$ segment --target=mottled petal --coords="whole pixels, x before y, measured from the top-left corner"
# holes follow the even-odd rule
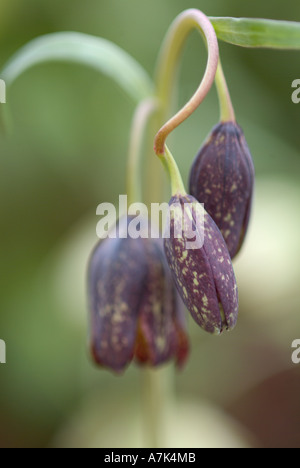
[[[238,294],[236,280],[234,273],[230,256],[226,245],[218,228],[210,216],[206,212],[205,217],[205,237],[204,248],[207,258],[209,258],[218,299],[221,310],[222,325],[221,329],[225,328],[229,330],[233,329],[236,324],[238,312]]]
[[[229,329],[233,328],[236,322],[238,310],[237,288],[233,269],[229,253],[223,238],[217,226],[196,200],[190,196],[175,196],[170,200],[171,212],[171,237],[165,239],[165,250],[167,259],[180,295],[195,321],[205,330],[210,333],[219,334],[224,328]],[[199,224],[195,221],[203,216],[203,232],[198,232],[198,237],[204,239],[204,244],[201,248],[193,249],[187,248],[190,239],[186,237],[185,231],[180,239],[173,234],[178,231],[178,225],[184,225],[182,219],[190,218],[194,219],[193,231],[196,232],[199,228]]]
[[[161,242],[157,240],[146,241],[146,253],[148,269],[148,275],[142,302],[140,308],[138,338],[135,352],[136,358],[140,363],[148,363],[154,366],[161,364],[175,357],[179,365],[183,365],[188,353],[188,341],[183,323],[183,319],[179,320],[179,315],[177,301],[177,293],[167,264],[165,260]]]
[[[245,237],[249,221],[254,180],[254,167],[251,155],[242,130],[235,122],[225,122],[218,125],[214,128],[206,143],[201,149],[195,160],[190,173],[190,193],[200,202],[204,204],[206,210],[217,224],[226,242],[232,258],[238,253]]]
[[[91,332],[92,353],[96,362],[102,366],[110,368],[118,372],[122,371],[132,359],[135,345],[140,301],[143,295],[147,276],[147,265],[144,256],[144,245],[139,239],[111,239],[107,238],[98,244],[91,257],[89,268],[89,300],[91,315]],[[119,221],[121,231],[127,230],[127,224],[125,218]]]

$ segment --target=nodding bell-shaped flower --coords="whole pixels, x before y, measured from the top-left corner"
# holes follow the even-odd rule
[[[238,311],[238,294],[235,276],[229,252],[221,233],[212,219],[194,197],[187,195],[177,195],[172,197],[170,204],[170,235],[165,235],[165,253],[180,295],[196,323],[206,331],[213,334],[220,334],[224,329],[231,330],[236,326]]]
[[[225,240],[232,259],[236,256],[242,246],[247,230],[251,208],[255,173],[252,158],[242,130],[235,122],[225,122],[218,125],[214,128],[207,141],[201,149],[193,164],[190,175],[190,193],[200,202],[204,204],[206,210],[218,226]]]
[[[157,239],[143,238],[132,239],[128,235],[128,230],[132,217],[119,219],[117,227],[117,238],[107,238],[99,243],[92,254],[89,265],[88,282],[88,288],[90,315],[90,331],[91,349],[94,360],[98,365],[108,368],[116,372],[122,372],[133,359],[140,363],[155,366],[174,358],[178,366],[182,366],[187,358],[189,345],[186,333],[184,312],[178,301],[178,297],[164,255],[161,240]]]

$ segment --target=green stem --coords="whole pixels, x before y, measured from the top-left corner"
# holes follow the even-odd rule
[[[235,114],[232,103],[230,95],[226,81],[221,63],[220,59],[219,62],[216,74],[215,80],[220,106],[220,118],[222,122],[232,121],[235,122]]]
[[[141,187],[142,183],[142,178],[140,172],[140,164],[142,147],[145,131],[150,118],[157,108],[157,101],[153,98],[148,98],[141,102],[136,109],[133,119],[131,130],[129,147],[127,171],[127,187],[128,203],[131,204],[138,201],[142,201],[142,191]]]
[[[160,160],[155,155],[153,148],[153,141],[158,128],[162,125],[163,121],[161,119],[159,109],[161,108],[159,107],[150,120],[146,137],[145,145],[146,151],[145,150],[144,187],[144,199],[149,209],[152,203],[161,203],[165,198],[165,188],[164,171],[162,171]]]
[[[166,123],[162,127],[157,134],[155,138],[155,151],[157,155],[164,155],[165,142],[168,135],[194,112],[204,99],[211,87],[214,81],[219,59],[219,51],[217,38],[213,27],[209,20],[201,11],[194,9],[188,9],[177,17],[171,26],[162,47],[158,63],[157,80],[158,97],[162,107],[163,120],[168,111],[169,104],[171,100],[172,88],[172,82],[183,45],[189,33],[195,28],[200,31],[205,40],[208,51],[208,58],[206,70],[203,78],[196,92],[184,107]]]
[[[177,194],[184,195],[186,194],[185,188],[182,179],[179,169],[175,160],[167,146],[166,144],[165,147],[165,153],[163,158],[162,156],[162,160],[165,167],[166,168],[170,178],[171,182],[171,186],[172,194],[173,196]]]
[[[157,369],[145,368],[142,375],[143,395],[143,402],[142,400],[144,419],[144,442],[145,448],[162,448],[167,446],[166,434],[169,408],[173,408],[173,393],[174,389],[173,380],[173,375],[171,366],[164,367]]]

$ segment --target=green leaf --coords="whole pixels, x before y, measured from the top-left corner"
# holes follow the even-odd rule
[[[111,42],[105,39],[74,32],[63,32],[43,36],[30,42],[22,48],[13,56],[2,70],[1,76],[9,87],[23,72],[36,65],[45,62],[54,61],[73,62],[89,66],[97,70],[114,79],[118,85],[122,88],[137,102],[153,94],[153,85],[150,78],[140,64],[122,49]]]
[[[256,48],[294,49],[300,49],[300,23],[296,22],[279,21],[264,19],[238,18],[222,17],[211,17],[210,19],[215,29],[217,35],[219,39],[238,46]]]

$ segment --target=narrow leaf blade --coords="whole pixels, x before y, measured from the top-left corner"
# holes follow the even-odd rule
[[[211,17],[210,19],[215,29],[218,38],[224,41],[238,46],[254,48],[267,48],[300,50],[300,22],[279,21],[266,19],[237,18],[227,17]]]
[[[137,102],[153,94],[153,86],[150,78],[140,64],[126,52],[108,40],[80,33],[70,32],[63,32],[43,36],[33,40],[23,47],[13,56],[2,70],[1,75],[9,87],[20,75],[30,68],[41,63],[52,61],[73,62],[91,67],[113,79],[131,97]]]

